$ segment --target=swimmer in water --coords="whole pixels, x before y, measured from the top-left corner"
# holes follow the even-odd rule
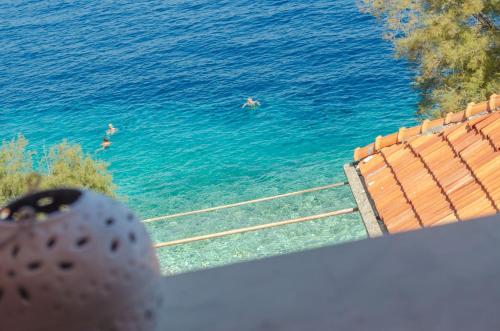
[[[101,148],[98,149],[94,152],[97,153],[103,151],[109,148],[111,144],[111,142],[107,136],[104,136],[104,137],[101,143]]]
[[[106,133],[108,136],[112,135],[118,131],[118,129],[114,127],[112,123],[109,123],[108,126],[108,131],[107,129]]]
[[[103,150],[109,148],[111,144],[110,140],[106,137],[104,137],[102,142],[101,145],[101,146]]]
[[[259,106],[260,106],[260,102],[256,100],[255,101],[252,97],[248,97],[246,101],[242,106],[241,108],[250,107],[248,108],[254,109]]]

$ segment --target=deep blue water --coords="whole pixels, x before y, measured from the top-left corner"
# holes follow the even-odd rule
[[[38,149],[66,138],[81,145],[91,154],[98,146],[109,121],[119,128],[110,149],[95,156],[108,162],[123,200],[142,217],[147,217],[195,209],[343,181],[342,164],[350,161],[354,147],[370,143],[376,135],[391,132],[414,121],[416,95],[410,86],[411,73],[406,63],[393,59],[391,45],[381,39],[382,30],[373,18],[359,13],[353,0],[304,0],[298,1],[258,0],[124,1],[4,1],[0,3],[0,139],[8,139],[21,132],[28,138],[32,147]],[[365,234],[359,215],[355,214],[158,250],[164,269],[176,272],[363,238]],[[157,242],[350,207],[354,204],[348,188],[341,188],[226,211],[156,223],[148,227],[153,238]],[[248,96],[255,96],[263,104],[258,110],[241,110],[241,105]]]

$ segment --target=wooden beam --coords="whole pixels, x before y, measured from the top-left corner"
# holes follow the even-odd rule
[[[297,195],[319,191],[344,186],[348,184],[347,182],[340,182],[331,184],[302,190],[283,194],[255,199],[224,205],[197,210],[167,215],[146,219],[141,222],[148,223],[163,220],[192,215],[210,212],[251,204],[263,202],[292,196]]]
[[[344,164],[344,171],[349,183],[352,192],[359,209],[359,211],[362,217],[368,236],[372,238],[378,237],[383,235],[383,231],[376,217],[370,201],[365,190],[364,186],[356,169],[352,164]]]
[[[190,243],[198,241],[211,239],[218,238],[230,235],[238,234],[282,226],[298,223],[326,218],[341,215],[357,212],[359,210],[356,208],[348,208],[346,209],[340,210],[323,213],[314,215],[291,219],[281,221],[241,228],[203,235],[181,239],[160,243],[154,245],[155,248],[160,248],[164,247]]]

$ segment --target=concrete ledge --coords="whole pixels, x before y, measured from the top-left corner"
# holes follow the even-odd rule
[[[372,238],[378,237],[383,235],[383,231],[376,217],[371,203],[369,199],[366,191],[359,175],[355,167],[351,164],[344,164],[344,172],[348,180],[352,193],[354,197],[363,221],[366,230],[369,237]]]
[[[413,330],[500,330],[500,315],[498,311],[500,304],[500,216],[494,218],[463,222],[440,227],[356,242],[219,268],[164,278],[162,289],[166,296],[161,330],[216,330],[220,331],[249,330],[377,330],[390,331]]]

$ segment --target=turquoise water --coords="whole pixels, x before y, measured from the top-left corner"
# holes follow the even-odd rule
[[[8,139],[21,131],[37,150],[66,138],[81,145],[91,154],[98,146],[109,121],[120,130],[112,139],[112,148],[95,156],[109,163],[121,198],[143,218],[197,209],[343,181],[342,164],[351,161],[354,147],[370,143],[376,135],[387,133],[414,122],[416,95],[410,86],[411,74],[406,63],[393,59],[391,45],[381,39],[381,29],[371,17],[359,13],[353,1],[242,1],[181,1],[115,2],[90,0],[67,3],[24,1],[9,1],[0,3],[0,107],[1,139]],[[358,214],[354,214],[158,250],[164,271],[178,272],[364,238],[365,234]],[[154,240],[158,242],[324,212],[354,206],[349,188],[344,187],[265,203],[150,224],[148,229]],[[241,105],[249,95],[263,102],[257,110],[241,110]]]

